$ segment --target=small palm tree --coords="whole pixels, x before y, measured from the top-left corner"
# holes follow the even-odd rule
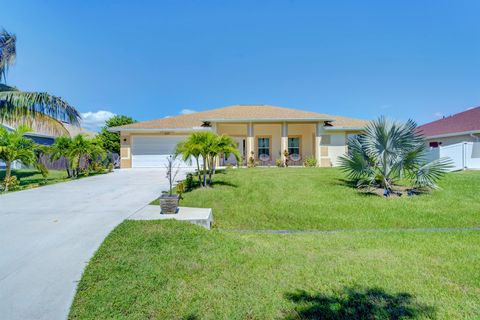
[[[19,126],[16,130],[10,131],[0,126],[0,159],[6,164],[5,181],[5,191],[8,191],[8,186],[11,175],[11,166],[14,161],[20,161],[24,164],[28,165],[35,162],[34,144],[33,140],[24,137],[24,134],[30,131],[30,128],[26,126]]]
[[[65,159],[65,167],[68,177],[71,178],[78,177],[80,170],[80,164],[82,159],[89,161],[96,161],[99,159],[103,160],[106,156],[106,152],[103,147],[101,141],[94,138],[92,139],[81,134],[79,134],[73,138],[67,137],[60,137],[56,138],[54,144],[48,147],[46,151],[50,156],[50,160],[54,161],[63,158]]]
[[[65,169],[67,173],[67,177],[70,178],[73,176],[72,164],[72,160],[70,156],[70,152],[72,143],[72,139],[66,136],[62,136],[56,138],[53,144],[46,149],[46,153],[50,154],[50,161],[56,161],[61,159],[65,159]]]
[[[178,144],[176,150],[176,156],[181,154],[184,161],[191,161],[191,157],[195,159],[197,166],[197,173],[200,186],[207,187],[207,174],[208,176],[208,184],[211,185],[212,181],[212,176],[215,172],[215,163],[221,153],[226,155],[233,154],[239,162],[240,158],[240,154],[237,148],[236,142],[230,137],[225,135],[218,135],[210,131],[203,131],[193,133],[185,140]],[[203,171],[200,170],[200,159],[202,159],[203,165]]]
[[[415,188],[437,188],[436,182],[450,169],[450,160],[446,158],[441,158],[428,163],[426,159],[427,147],[423,136],[417,129],[417,125],[412,119],[404,123],[389,122],[386,118],[382,117],[372,122],[365,128],[365,132],[349,139],[347,143],[348,153],[340,159],[342,169],[347,173],[348,177],[356,182],[358,187],[380,187],[384,189],[384,194],[388,196],[392,191],[393,184],[400,179],[409,179]]]
[[[181,155],[183,161],[189,162],[191,165],[192,158],[194,159],[196,164],[197,170],[197,174],[199,185],[202,185],[201,173],[200,168],[201,146],[202,138],[200,132],[195,132],[188,136],[185,140],[178,143],[175,152],[175,157]]]
[[[16,55],[16,37],[3,29],[0,33],[0,121],[15,124],[26,124],[30,126],[34,124],[47,127],[57,134],[63,134],[67,132],[62,123],[56,119],[66,117],[72,125],[79,125],[81,116],[78,111],[60,97],[53,96],[44,92],[23,92],[14,87],[6,85],[6,77],[9,67],[14,63]]]
[[[213,142],[210,146],[208,155],[209,171],[209,185],[212,181],[212,174],[215,173],[215,165],[219,155],[224,154],[227,158],[230,154],[234,155],[235,159],[239,162],[241,156],[238,150],[237,145],[235,141],[232,137],[225,135],[219,135],[221,136],[215,135]]]

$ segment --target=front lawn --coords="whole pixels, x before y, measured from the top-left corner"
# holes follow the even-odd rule
[[[35,188],[40,186],[53,184],[58,182],[71,181],[72,179],[67,177],[67,174],[65,170],[50,170],[47,178],[46,179],[42,176],[38,170],[32,169],[19,169],[17,170],[12,170],[12,176],[16,176],[19,181],[19,186],[13,190],[8,190],[10,192],[28,189]],[[4,180],[5,174],[5,170],[0,170],[0,183]],[[99,173],[92,173],[89,175],[94,175]],[[85,176],[78,176],[81,178]],[[0,195],[2,194],[0,191]]]
[[[257,168],[255,169],[232,169],[218,173],[214,178],[215,186],[209,189],[197,189],[192,192],[185,193],[180,205],[192,207],[212,207],[214,214],[214,224],[220,229],[354,229],[432,227],[464,227],[479,226],[480,216],[480,171],[470,171],[451,173],[439,182],[442,190],[420,196],[384,199],[377,196],[359,193],[346,182],[341,171],[337,169],[299,168]]]
[[[209,231],[200,227],[177,221],[125,221],[110,234],[90,262],[80,282],[70,314],[70,319],[96,319],[100,318],[133,319],[474,319],[480,315],[480,231],[345,231],[353,229],[367,229],[425,227],[478,227],[480,212],[478,201],[480,172],[450,173],[441,183],[444,190],[412,198],[389,199],[359,194],[342,180],[342,174],[336,169],[258,169],[228,170],[215,176],[217,182],[212,189],[198,189],[185,194],[182,206],[213,207],[217,228]],[[271,233],[237,232],[236,229],[336,229],[344,231],[323,233]]]
[[[424,319],[474,319],[480,315],[480,269],[479,232],[432,232],[293,234],[250,234],[219,231],[207,231],[199,227],[176,221],[126,221],[110,235],[89,264],[81,281],[70,315],[71,319],[339,319],[352,319],[354,314],[361,312],[367,319],[404,319],[417,318]]]
[[[45,180],[38,170],[32,169],[21,169],[17,170],[12,170],[12,176],[16,176],[19,181],[19,187],[15,190],[20,190],[37,187],[42,185],[55,183],[60,182],[67,180],[67,175],[65,170],[50,170],[46,181]],[[0,173],[0,182],[4,180],[5,175],[5,171],[3,169]]]

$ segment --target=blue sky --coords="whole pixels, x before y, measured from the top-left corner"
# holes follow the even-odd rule
[[[8,83],[25,90],[47,91],[64,98],[86,115],[88,125],[93,126],[111,113],[129,115],[141,121],[180,114],[184,110],[200,111],[232,104],[269,104],[354,117],[370,119],[382,114],[401,120],[412,118],[422,123],[480,105],[480,1],[301,1],[52,1],[29,1],[15,0],[2,7],[0,26],[17,35],[17,63],[9,72]]]

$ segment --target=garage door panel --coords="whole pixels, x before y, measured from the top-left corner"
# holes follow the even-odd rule
[[[184,140],[187,136],[179,136],[159,137],[152,136],[150,137],[132,137],[132,167],[137,168],[165,167],[169,156],[174,153],[177,143]],[[182,167],[191,167],[195,165],[187,163],[180,160],[176,160],[174,165]]]

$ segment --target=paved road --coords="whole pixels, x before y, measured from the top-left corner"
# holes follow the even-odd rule
[[[74,296],[77,283],[86,264],[104,239],[113,228],[134,212],[147,204],[168,187],[164,169],[132,169],[116,171],[107,175],[96,176],[34,189],[12,193],[0,196],[0,319],[65,319]],[[184,175],[183,171],[177,178]]]

